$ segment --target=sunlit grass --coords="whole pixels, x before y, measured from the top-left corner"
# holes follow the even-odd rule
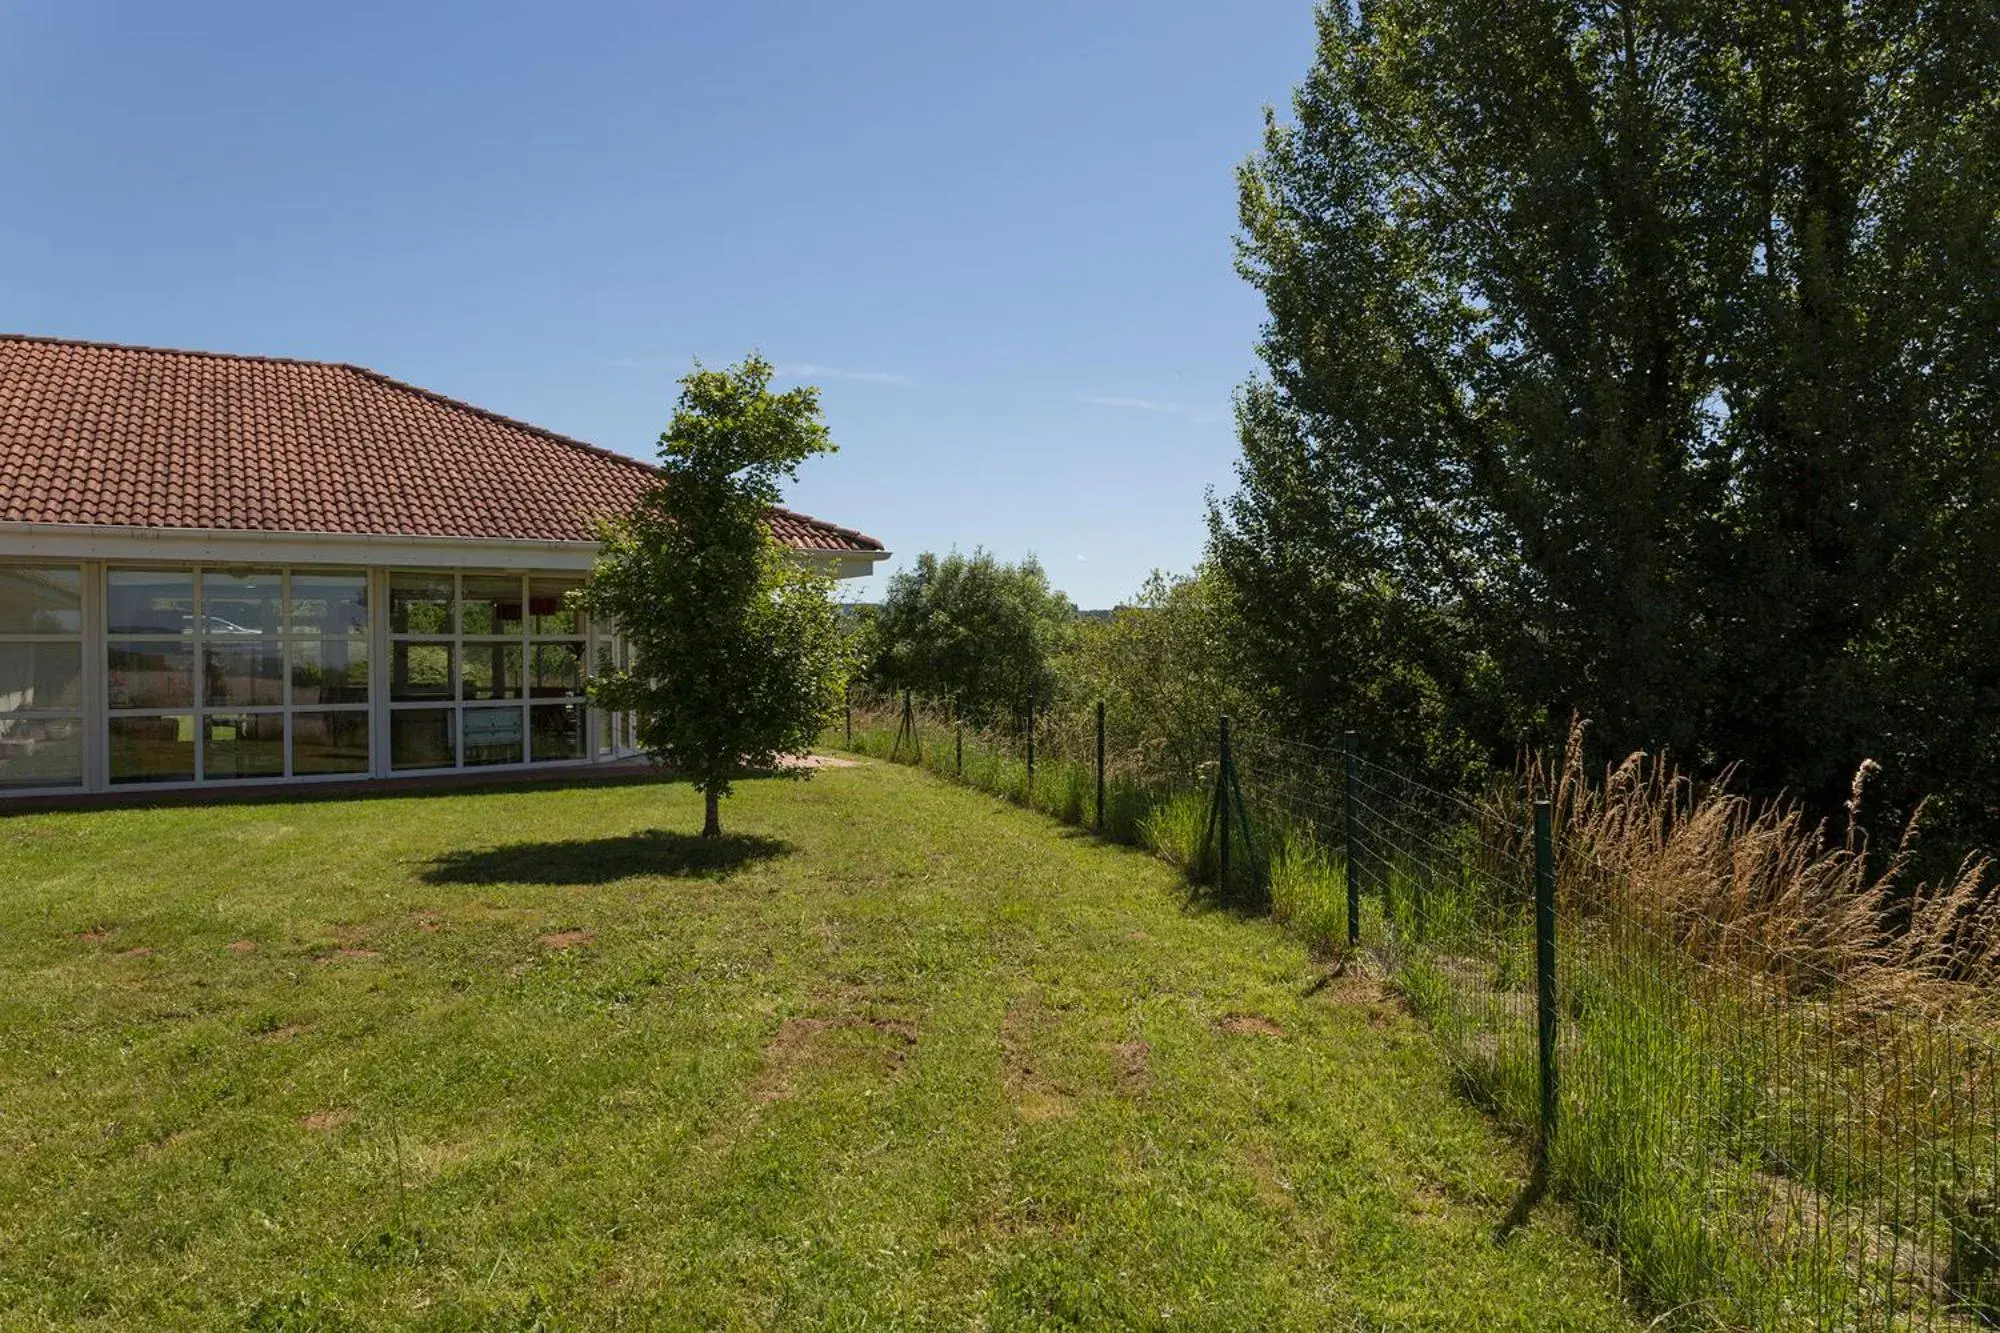
[[[645,783],[32,815],[0,821],[0,1315],[17,1328],[1590,1328],[1627,1326],[1610,1266],[1550,1216],[1501,1247],[1492,1232],[1523,1183],[1524,1157],[1454,1094],[1434,1051],[1406,1018],[1321,994],[1311,951],[1270,923],[1200,908],[1159,861],[1062,832],[1041,818],[881,763],[795,781],[746,781],[724,812],[732,839],[704,844],[691,792]]]

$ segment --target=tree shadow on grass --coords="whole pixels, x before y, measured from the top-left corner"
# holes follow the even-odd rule
[[[782,840],[756,835],[727,835],[716,839],[650,829],[640,833],[594,839],[517,843],[480,849],[448,852],[432,860],[419,877],[430,884],[477,885],[492,884],[591,885],[644,876],[722,880],[745,865],[791,853],[793,847]]]

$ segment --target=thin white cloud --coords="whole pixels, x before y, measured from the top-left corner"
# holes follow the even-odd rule
[[[911,382],[907,376],[884,371],[859,371],[842,369],[813,363],[795,363],[777,366],[777,373],[783,377],[793,379],[828,379],[888,385],[905,385]]]
[[[1198,415],[1197,409],[1184,404],[1132,397],[1088,395],[1082,398],[1083,402],[1090,405],[1112,409],[1136,411],[1167,415],[1188,416]]]

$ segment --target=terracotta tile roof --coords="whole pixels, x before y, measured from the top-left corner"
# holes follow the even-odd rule
[[[0,334],[0,521],[179,528],[562,541],[591,540],[596,519],[627,507],[656,475],[650,465],[346,364],[170,350]],[[880,552],[883,544],[860,532],[786,510],[775,510],[772,525],[778,539],[800,550]]]

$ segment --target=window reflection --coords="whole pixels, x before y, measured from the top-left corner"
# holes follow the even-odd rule
[[[107,573],[106,628],[110,634],[189,634],[194,632],[194,582],[192,570],[113,569]]]
[[[0,713],[35,710],[71,711],[81,708],[81,645],[77,642],[16,642],[0,642]]]
[[[522,603],[522,579],[517,576],[467,576],[463,580],[461,621],[462,633],[467,636],[520,636],[523,626]]]
[[[282,776],[284,771],[284,718],[282,713],[258,714],[211,714],[203,718],[203,772],[206,779],[265,777]]]
[[[390,736],[391,766],[396,770],[449,767],[455,763],[455,709],[398,709],[391,713]]]
[[[398,572],[391,575],[389,601],[390,631],[397,634],[449,635],[455,631],[453,615],[453,576]]]
[[[235,572],[204,570],[201,577],[202,611],[201,632],[206,635],[270,635],[279,632],[282,580],[279,571]]]
[[[464,709],[464,762],[468,765],[520,763],[523,759],[523,728],[522,709],[516,707],[470,708]]]
[[[368,631],[367,576],[363,573],[307,573],[294,571],[291,576],[290,626],[294,631],[330,635],[360,635]]]
[[[195,775],[195,717],[191,714],[164,716],[131,716],[111,718],[109,726],[110,780],[115,783],[191,782]]]
[[[237,707],[278,706],[284,702],[283,646],[278,643],[211,643],[205,647],[204,676],[204,702],[210,706]]]
[[[296,704],[366,703],[368,697],[368,673],[369,655],[366,639],[298,639],[293,646],[292,686],[291,703]]]
[[[0,566],[0,634],[80,634],[82,627],[81,604],[81,570],[75,567]]]
[[[107,648],[107,699],[112,709],[192,707],[194,700],[194,647],[184,640],[111,642]]]

